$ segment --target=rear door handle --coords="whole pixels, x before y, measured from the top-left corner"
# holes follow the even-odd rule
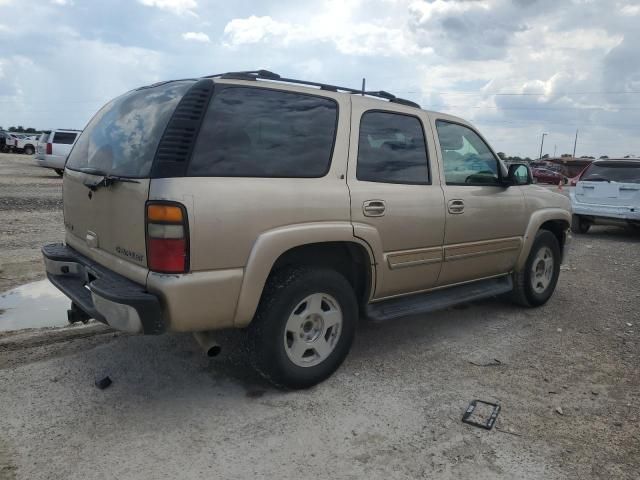
[[[463,200],[457,199],[453,199],[455,200],[450,200],[448,203],[448,209],[449,213],[454,214],[460,214],[464,213],[464,204]]]
[[[386,206],[384,200],[368,200],[363,203],[363,212],[365,216],[373,217],[377,217],[385,215]]]

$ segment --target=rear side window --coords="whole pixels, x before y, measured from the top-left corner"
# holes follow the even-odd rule
[[[428,162],[424,135],[421,122],[417,117],[393,113],[377,111],[371,111],[364,114],[361,118],[356,175],[358,180],[365,181],[386,183],[429,184]]]
[[[173,112],[193,81],[175,81],[131,91],[115,99],[103,107],[93,118],[81,134],[67,161],[67,167],[73,170],[92,169],[110,175],[139,178],[148,176],[160,140]]]
[[[317,96],[250,87],[226,87],[216,92],[210,104],[198,137],[188,171],[189,176],[254,177],[320,177],[325,175],[329,169],[336,129],[338,108],[335,101]]]
[[[74,143],[75,139],[76,139],[77,133],[71,132],[55,132],[54,134],[52,143],[61,144],[66,144],[70,145]]]

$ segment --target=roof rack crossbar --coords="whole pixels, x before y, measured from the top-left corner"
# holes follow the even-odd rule
[[[363,89],[357,89],[316,82],[287,78],[266,70],[255,70],[249,71],[230,72],[206,76],[202,78],[212,78],[217,77],[225,79],[255,80],[260,79],[273,80],[285,83],[292,83],[300,85],[317,87],[323,90],[336,92],[338,91],[350,93],[370,96],[385,99],[391,102],[413,107],[421,108],[419,104],[405,99],[399,98],[389,92],[383,91],[363,91]]]

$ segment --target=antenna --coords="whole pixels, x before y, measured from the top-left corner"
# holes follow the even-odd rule
[[[364,77],[362,80],[362,93],[361,93],[363,97],[365,94],[365,90],[366,90],[365,88],[366,80]]]

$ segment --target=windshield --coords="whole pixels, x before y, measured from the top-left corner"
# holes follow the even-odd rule
[[[129,92],[108,103],[97,113],[84,130],[71,153],[66,166],[73,170],[92,169],[108,175],[139,178],[148,176],[159,141],[176,106],[188,88],[192,85],[193,81],[176,81]]]
[[[580,181],[606,181],[622,183],[640,183],[640,162],[619,161],[621,162],[592,163],[581,177]]]

